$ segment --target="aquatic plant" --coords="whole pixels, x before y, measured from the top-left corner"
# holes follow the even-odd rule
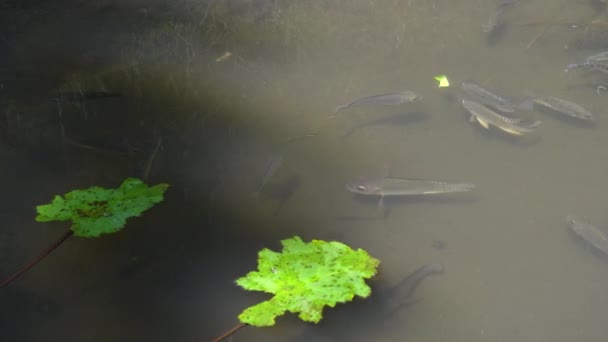
[[[41,205],[36,207],[37,213],[36,221],[40,222],[57,221],[72,221],[71,228],[54,243],[24,267],[0,283],[0,288],[7,285],[29,269],[73,235],[80,237],[97,237],[102,234],[114,233],[122,229],[125,225],[128,218],[138,216],[146,210],[163,200],[164,193],[169,185],[163,183],[150,187],[140,180],[135,178],[128,178],[117,189],[108,189],[95,186],[84,190],[74,190],[62,196],[55,196],[50,204]]]
[[[355,296],[368,297],[372,291],[364,281],[374,275],[380,262],[361,249],[355,250],[342,243],[334,241],[313,240],[308,243],[303,242],[298,236],[282,241],[283,251],[278,253],[265,248],[258,253],[258,269],[237,280],[237,284],[247,290],[254,291],[262,291],[274,294],[271,299],[245,309],[238,317],[241,323],[213,341],[220,341],[246,325],[261,327],[275,325],[275,318],[287,312],[299,313],[299,318],[308,322],[318,323],[322,318],[322,311],[325,306],[333,307],[338,303],[350,302]]]

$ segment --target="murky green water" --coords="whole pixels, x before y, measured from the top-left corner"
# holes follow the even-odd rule
[[[34,223],[34,207],[72,189],[98,185],[115,187],[127,176],[145,177],[150,183],[167,182],[173,184],[163,204],[131,222],[122,233],[93,240],[71,239],[10,287],[0,290],[0,331],[12,341],[207,341],[233,326],[242,309],[268,297],[239,289],[233,281],[256,266],[256,251],[264,247],[279,249],[279,240],[298,234],[305,239],[334,239],[365,249],[383,262],[376,283],[392,284],[424,263],[440,262],[446,273],[423,281],[414,303],[385,320],[369,300],[329,309],[320,325],[305,324],[292,317],[281,318],[275,328],[245,328],[232,341],[604,341],[608,333],[604,323],[608,304],[608,262],[590,251],[566,229],[565,216],[573,213],[608,228],[605,210],[608,168],[607,92],[596,93],[586,72],[563,72],[564,67],[608,46],[608,28],[603,23],[603,9],[590,1],[522,0],[506,13],[504,30],[489,38],[480,31],[495,7],[495,2],[478,0],[340,1],[315,0],[306,2],[237,0],[220,2],[80,2],[40,5],[8,2],[0,10],[3,33],[0,37],[1,175],[4,183],[0,209],[0,274],[12,272],[60,236],[66,225]],[[512,139],[469,123],[452,87],[439,89],[432,77],[445,73],[454,85],[467,79],[521,100],[530,92],[566,97],[585,106],[597,115],[596,127],[581,127],[542,113],[529,114],[543,122],[534,138]],[[386,203],[391,213],[383,220],[374,201],[359,201],[344,190],[344,183],[359,177],[382,176],[388,168],[393,176],[472,181],[478,188],[470,195]],[[327,121],[334,108],[355,98],[406,89],[421,93],[425,100],[395,108],[353,109]],[[282,164],[259,197],[256,193],[269,160],[282,151],[286,140],[320,129],[319,135],[291,143]],[[123,97],[77,103],[52,101],[58,92],[103,91],[119,92]]]

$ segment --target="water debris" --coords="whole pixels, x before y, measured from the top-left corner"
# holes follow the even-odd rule
[[[396,106],[411,102],[420,101],[423,97],[411,91],[403,91],[396,93],[388,94],[384,94],[369,96],[357,99],[349,103],[340,106],[335,109],[331,116],[335,115],[339,112],[346,109],[354,107],[363,106]]]
[[[147,159],[145,163],[142,178],[144,181],[148,181],[154,162],[159,151],[162,147],[162,139],[163,138],[159,137],[154,148]]]
[[[443,87],[449,87],[450,85],[449,81],[446,75],[439,75],[434,77],[435,80],[438,81],[438,87],[442,88]]]
[[[590,122],[594,122],[594,115],[589,111],[580,105],[571,101],[552,96],[542,96],[540,97],[536,97],[523,103],[522,106],[526,106],[533,107],[533,104],[537,104],[549,109],[553,111],[564,115],[568,117]]]
[[[62,137],[65,144],[78,148],[115,156],[130,156],[141,151],[138,147],[134,146],[125,139],[117,141],[113,141],[109,139],[76,138],[75,138],[66,135]]]
[[[571,215],[567,217],[567,219],[570,229],[580,237],[586,242],[603,253],[608,256],[608,235],[597,227],[586,221]]]
[[[470,99],[490,106],[495,108],[500,111],[508,113],[515,111],[514,106],[511,100],[505,97],[499,95],[479,85],[469,81],[465,81],[460,83],[461,88],[466,94]]]
[[[232,53],[228,51],[227,50],[224,54],[216,59],[215,62],[220,63],[225,61],[232,57]]]
[[[67,103],[80,103],[89,101],[105,99],[122,97],[121,93],[105,91],[67,91],[63,92],[59,92],[51,99],[58,102]]]
[[[483,127],[487,129],[491,126],[493,126],[509,134],[520,136],[524,134],[534,132],[541,123],[539,120],[528,124],[523,124],[523,119],[507,117],[500,114],[477,102],[464,99],[463,98],[462,103],[465,109],[471,114],[470,121],[476,121]]]
[[[442,194],[460,192],[468,192],[475,188],[474,184],[467,182],[451,182],[432,180],[411,179],[390,177],[384,177],[380,178],[374,178],[364,179],[352,182],[345,185],[346,190],[352,193],[360,195],[385,197],[388,196],[412,196],[423,195]]]

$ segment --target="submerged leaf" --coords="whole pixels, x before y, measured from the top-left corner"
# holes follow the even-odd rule
[[[127,178],[118,189],[109,189],[98,187],[93,187],[83,190],[73,190],[62,197],[57,195],[50,204],[42,205],[36,207],[38,214],[35,220],[39,222],[56,221],[64,221],[71,220],[74,235],[82,237],[95,237],[104,234],[116,232],[123,228],[128,218],[138,216],[144,211],[150,208],[155,204],[162,201],[164,193],[169,185],[161,184],[149,187],[139,179]]]
[[[283,251],[279,253],[266,249],[259,252],[258,269],[237,280],[237,284],[248,290],[262,291],[275,294],[271,299],[246,309],[239,316],[241,322],[256,326],[270,326],[275,324],[275,318],[287,312],[298,313],[302,320],[316,323],[321,320],[324,306],[334,307],[336,303],[351,301],[355,296],[366,297],[370,295],[371,290],[364,280],[373,277],[380,262],[361,249],[355,250],[340,242],[315,240],[305,244],[298,236],[282,241]]]

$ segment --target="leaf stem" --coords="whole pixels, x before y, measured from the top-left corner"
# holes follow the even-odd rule
[[[242,328],[248,325],[244,323],[240,323],[230,329],[220,336],[212,340],[212,342],[219,342],[232,335]]]
[[[73,231],[71,229],[66,232],[57,240],[50,246],[42,252],[22,268],[5,279],[4,281],[0,282],[0,289],[8,285],[43,259],[58,247],[70,237],[73,235]]]

